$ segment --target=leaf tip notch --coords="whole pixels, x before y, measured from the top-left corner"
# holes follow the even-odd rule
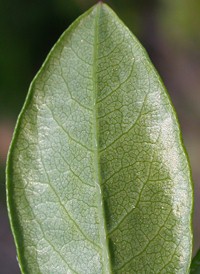
[[[102,0],[98,0],[97,5],[103,5],[104,3],[104,1]]]

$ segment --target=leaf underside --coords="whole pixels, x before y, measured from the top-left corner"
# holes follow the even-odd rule
[[[11,224],[17,248],[18,258],[22,273],[62,274],[71,273],[89,274],[130,273],[147,274],[166,273],[188,273],[191,254],[191,221],[192,193],[189,167],[181,141],[179,128],[174,111],[160,79],[140,43],[107,5],[99,3],[77,19],[61,37],[52,50],[44,64],[32,83],[16,128],[9,155],[7,177],[8,204]]]

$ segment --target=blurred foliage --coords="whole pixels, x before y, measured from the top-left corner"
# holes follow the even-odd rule
[[[42,61],[65,28],[80,14],[80,9],[74,2],[69,0],[65,1],[58,0],[54,1],[42,0],[44,1],[6,0],[0,0],[0,31],[1,35],[0,46],[0,93],[1,97],[0,104],[0,109],[1,115],[9,113],[16,115],[19,111],[24,100],[29,85],[34,75],[41,65]]]
[[[162,9],[159,15],[159,17],[162,27],[169,39],[175,40],[178,46],[198,48],[199,50],[200,44],[200,1],[196,0],[159,0],[162,4]]]

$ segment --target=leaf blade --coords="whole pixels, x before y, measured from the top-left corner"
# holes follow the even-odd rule
[[[85,273],[141,273],[146,271],[156,273],[187,273],[191,254],[190,212],[192,204],[190,178],[190,173],[180,139],[180,134],[174,112],[162,84],[143,49],[127,28],[105,4],[98,4],[77,20],[58,42],[33,83],[26,104],[19,120],[9,158],[8,175],[8,203],[11,213],[11,221],[18,249],[18,254],[24,273]],[[18,216],[18,220],[14,220],[14,215]]]

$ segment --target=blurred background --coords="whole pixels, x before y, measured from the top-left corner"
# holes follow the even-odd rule
[[[182,129],[184,142],[189,155],[193,174],[195,198],[194,213],[194,255],[200,244],[200,220],[199,216],[200,208],[200,83],[200,1],[196,0],[109,0],[104,2],[109,4],[144,45],[163,80],[173,101]],[[25,99],[30,82],[42,64],[50,49],[62,33],[76,17],[97,2],[93,0],[0,0],[0,129],[0,265],[2,274],[20,274],[17,262],[15,250],[7,216],[5,192],[5,166],[7,152],[16,120]]]

